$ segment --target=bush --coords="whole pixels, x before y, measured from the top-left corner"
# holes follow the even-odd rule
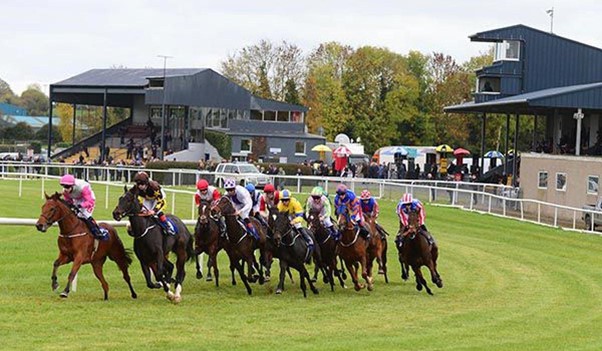
[[[308,166],[298,164],[294,164],[268,163],[255,163],[258,168],[264,167],[265,171],[267,171],[270,165],[274,165],[278,169],[282,167],[286,175],[294,175],[297,173],[297,169],[300,168],[303,175],[313,175],[312,168]]]
[[[224,133],[213,131],[205,130],[205,138],[210,144],[216,148],[219,154],[222,158],[229,159],[231,156],[231,152],[232,148],[231,143],[231,137]]]
[[[32,151],[37,154],[41,153],[41,142],[37,141],[32,141],[30,145],[30,148],[34,150]]]

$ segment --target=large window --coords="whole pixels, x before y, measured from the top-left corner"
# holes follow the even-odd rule
[[[548,172],[546,171],[542,171],[538,172],[538,188],[541,189],[547,189],[548,185]]]
[[[495,56],[494,61],[511,60],[520,60],[520,41],[504,41],[502,42],[496,43],[495,48]]]
[[[567,187],[567,174],[565,173],[556,173],[556,190],[559,191],[566,191]]]
[[[496,77],[482,77],[478,79],[477,86],[477,92],[482,93],[491,93],[496,94],[500,93],[500,78]]]
[[[587,186],[587,194],[596,195],[598,194],[599,177],[590,175],[589,177],[588,175]]]
[[[250,153],[252,150],[252,140],[250,139],[241,139],[240,149],[241,153]]]
[[[276,119],[276,111],[264,111],[264,121],[275,121]]]
[[[295,144],[295,154],[305,154],[306,152],[306,143],[302,141],[296,141]]]

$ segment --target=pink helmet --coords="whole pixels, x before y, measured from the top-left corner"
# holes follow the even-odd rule
[[[404,204],[411,204],[413,201],[413,197],[411,193],[405,193],[402,197],[401,201],[403,205]]]
[[[369,190],[365,189],[361,192],[360,199],[365,200],[367,200],[371,198],[371,194]]]
[[[64,174],[60,179],[60,185],[68,185],[72,186],[75,185],[75,178],[73,175],[69,174]]]
[[[340,195],[347,193],[347,186],[345,184],[341,183],[337,186],[336,193]]]

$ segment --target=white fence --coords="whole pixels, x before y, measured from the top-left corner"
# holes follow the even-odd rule
[[[593,227],[594,221],[602,215],[594,211],[564,206],[528,199],[520,199],[520,190],[499,185],[478,183],[420,180],[391,180],[358,178],[264,175],[270,178],[271,182],[281,188],[287,188],[296,193],[308,194],[314,186],[321,185],[328,193],[333,193],[337,183],[344,182],[357,193],[364,189],[370,190],[375,197],[396,201],[404,192],[411,192],[416,197],[435,205],[449,205],[469,210],[531,222],[539,224],[573,230],[582,230]],[[98,197],[101,186],[105,189],[104,207],[108,208],[115,204],[109,204],[109,188],[115,186],[122,187],[130,182],[134,175],[141,168],[121,167],[96,167],[61,164],[37,164],[6,162],[0,162],[0,179],[19,179],[19,186],[17,190],[21,196],[23,182],[29,179],[42,179],[40,193],[43,198],[47,180],[55,182],[61,174],[72,173],[93,183]],[[234,175],[182,169],[157,170],[145,169],[153,179],[159,179],[170,199],[171,213],[176,212],[175,194],[186,194],[190,196],[190,219],[185,222],[192,225],[196,216],[196,210],[193,198],[194,190],[193,186],[200,177],[212,182],[219,177],[223,178]],[[0,224],[31,224],[20,219],[12,221],[0,218]],[[173,189],[172,186],[190,186],[192,190]],[[590,222],[586,224],[583,219],[589,212]],[[590,233],[600,234],[589,229]],[[236,174],[239,178],[246,175]]]

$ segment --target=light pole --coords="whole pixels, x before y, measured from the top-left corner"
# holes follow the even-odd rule
[[[162,161],[164,159],[165,143],[165,93],[166,65],[167,59],[172,58],[172,56],[162,55],[157,55],[157,57],[163,58],[164,62],[163,71],[163,87],[162,104],[161,127],[161,133],[160,152],[159,157]]]

